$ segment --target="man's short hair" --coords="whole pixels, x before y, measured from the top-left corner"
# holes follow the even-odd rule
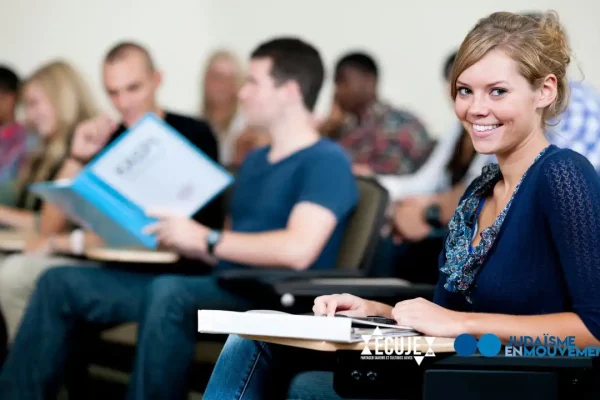
[[[152,58],[149,52],[145,47],[140,44],[133,42],[125,41],[127,42],[121,42],[112,47],[107,53],[105,57],[104,62],[108,64],[116,62],[121,60],[125,58],[133,52],[138,52],[142,54],[151,70],[155,70],[155,66]]]
[[[447,82],[450,78],[452,70],[453,69],[457,54],[456,50],[448,56],[447,57],[444,63],[443,70],[443,76]]]
[[[345,55],[337,62],[335,70],[335,80],[337,81],[340,76],[342,68],[349,67],[354,68],[371,75],[377,78],[379,74],[377,63],[375,61],[371,56],[365,53],[358,52],[354,52]]]
[[[8,93],[17,94],[19,90],[20,82],[19,78],[13,70],[6,66],[0,64],[0,92]]]
[[[251,58],[269,58],[272,62],[271,75],[275,81],[279,84],[289,81],[296,81],[300,88],[302,95],[304,104],[308,110],[313,110],[323,83],[324,77],[324,66],[320,54],[317,49],[308,43],[296,38],[283,37],[274,39],[261,44],[252,52]]]

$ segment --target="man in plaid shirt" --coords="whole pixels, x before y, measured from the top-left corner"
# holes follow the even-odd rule
[[[351,53],[338,60],[335,71],[335,101],[330,117],[321,127],[321,132],[341,145],[352,159],[355,174],[400,175],[414,173],[425,162],[433,147],[433,142],[422,123],[414,116],[406,111],[396,109],[378,99],[377,92],[378,70],[376,63],[370,56],[362,53]]]
[[[27,133],[24,127],[15,121],[15,112],[18,98],[19,80],[17,76],[13,71],[6,67],[0,65],[0,185],[3,186],[12,182],[17,176],[19,168],[26,154],[27,138]]]
[[[592,164],[598,173],[600,173],[600,94],[592,87],[581,82],[570,82],[570,102],[568,108],[558,119],[558,125],[549,128],[549,138],[551,142],[559,147],[565,148],[569,148],[585,156]]]

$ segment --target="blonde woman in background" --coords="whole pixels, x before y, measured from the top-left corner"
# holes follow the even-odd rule
[[[234,54],[226,50],[217,50],[208,59],[204,73],[203,80],[202,106],[201,115],[211,126],[216,133],[219,144],[219,156],[221,164],[228,166],[239,166],[248,152],[255,148],[268,143],[268,135],[252,130],[246,129],[244,121],[238,111],[238,92],[244,79],[244,71],[241,63]]]
[[[69,149],[71,135],[76,125],[82,120],[95,114],[96,110],[95,105],[85,91],[79,77],[69,65],[61,61],[56,61],[42,67],[24,82],[22,89],[22,97],[24,102],[27,123],[40,139],[38,148],[29,158],[20,172],[15,190],[18,199],[15,207],[0,206],[0,224],[14,229],[32,231],[36,230],[37,219],[42,207],[41,201],[27,189],[30,184],[53,179],[57,173]]]
[[[0,207],[0,222],[15,229],[32,231],[38,233],[37,225],[38,215],[42,226],[48,217],[45,213],[45,205],[27,188],[31,183],[52,180],[56,177],[69,151],[72,134],[79,123],[97,115],[97,109],[89,90],[75,69],[64,61],[55,61],[45,65],[36,71],[23,83],[22,94],[27,122],[41,139],[39,148],[29,159],[22,172],[17,186],[20,208]],[[42,232],[45,234],[28,243],[25,254],[18,254],[3,258],[0,253],[0,308],[5,319],[9,343],[16,333],[22,315],[39,274],[50,267],[61,265],[70,265],[75,259],[64,257],[48,257],[54,253],[68,254],[72,253],[73,238],[71,233],[54,232]],[[80,259],[77,264],[81,265]]]

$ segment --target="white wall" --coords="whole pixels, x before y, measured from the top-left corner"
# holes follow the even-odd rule
[[[77,0],[0,0],[0,12],[3,18],[0,35],[0,62],[9,62],[23,74],[31,72],[39,63],[55,57],[65,57],[81,69],[88,78],[103,105],[109,107],[100,82],[100,62],[105,51],[117,40],[133,38],[148,45],[165,76],[160,100],[170,108],[183,112],[195,112],[198,106],[199,76],[204,57],[214,48],[222,46],[230,47],[244,57],[260,42],[274,35],[285,34],[300,35],[318,45],[330,72],[336,59],[344,52],[355,49],[367,50],[377,58],[382,69],[381,92],[385,98],[416,113],[436,135],[441,133],[455,117],[442,91],[441,64],[445,56],[458,45],[472,25],[481,17],[498,10],[516,11],[553,8],[558,11],[567,29],[575,55],[575,78],[581,78],[577,66],[582,69],[588,82],[600,88],[600,54],[598,50],[600,2],[592,0],[457,0],[453,1],[433,0],[408,1],[396,0],[378,0],[371,2],[355,0],[174,0],[158,2],[147,0],[104,0],[100,3]],[[318,113],[327,112],[331,98],[331,74],[319,101]]]
[[[136,0],[106,0],[96,1],[74,0],[0,0],[0,13],[4,22],[0,25],[0,62],[10,63],[23,75],[30,73],[41,63],[59,57],[69,60],[84,73],[93,89],[100,104],[108,109],[110,105],[101,84],[101,62],[107,50],[119,40],[133,39],[148,46],[158,66],[164,73],[164,83],[160,93],[161,101],[170,108],[184,112],[196,112],[199,89],[197,75],[212,41],[210,1],[202,0],[180,0],[164,1]]]

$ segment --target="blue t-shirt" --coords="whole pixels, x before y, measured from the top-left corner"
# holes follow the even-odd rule
[[[254,233],[285,229],[292,210],[300,202],[307,202],[319,205],[331,211],[337,218],[338,223],[322,252],[309,269],[326,269],[335,267],[336,260],[343,234],[351,214],[358,201],[358,189],[349,158],[340,146],[327,139],[322,139],[309,147],[302,149],[282,160],[272,164],[267,157],[271,147],[258,149],[249,154],[238,172],[229,210],[233,232]],[[238,268],[249,266],[220,260],[216,269]]]
[[[594,336],[600,340],[600,178],[589,161],[581,155],[571,150],[550,146],[546,153],[531,167],[513,201],[499,230],[498,235],[475,278],[471,304],[460,294],[448,291],[444,286],[448,279],[446,273],[441,273],[434,300],[438,304],[451,310],[519,315],[534,315],[565,312],[575,312]],[[446,263],[448,248],[440,255],[440,267]],[[470,186],[463,198],[470,197],[474,184]]]

